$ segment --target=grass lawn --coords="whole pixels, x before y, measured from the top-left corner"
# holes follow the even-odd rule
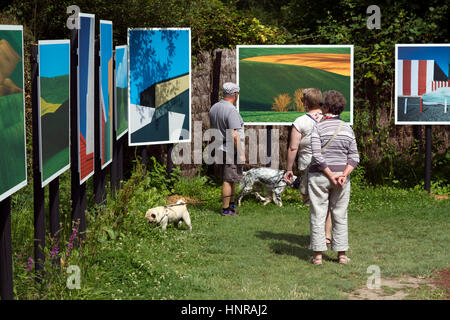
[[[428,194],[393,188],[373,188],[361,189],[354,187],[349,209],[350,265],[339,265],[336,261],[336,253],[329,251],[324,254],[324,266],[314,266],[307,261],[311,255],[309,245],[309,209],[301,205],[295,190],[289,190],[284,196],[284,208],[279,208],[272,204],[264,207],[251,198],[245,199],[237,217],[223,217],[218,214],[221,204],[216,200],[189,207],[194,230],[190,233],[183,225],[179,231],[170,226],[166,232],[148,225],[144,218],[145,206],[139,207],[139,203],[128,206],[128,214],[136,217],[130,221],[126,216],[118,228],[107,224],[108,216],[117,217],[112,203],[106,208],[89,211],[87,240],[82,250],[74,251],[70,263],[79,265],[82,273],[80,290],[69,290],[65,288],[67,274],[53,270],[53,276],[45,281],[51,286],[33,287],[17,255],[20,248],[15,248],[15,274],[16,296],[22,299],[36,298],[49,299],[345,299],[349,293],[365,285],[368,278],[367,269],[372,264],[381,268],[381,277],[394,278],[404,275],[432,277],[434,271],[450,267],[450,254],[448,249],[450,222],[450,200],[433,200]],[[445,299],[444,290],[420,289],[419,299]],[[22,212],[21,216],[13,215],[13,224],[32,218],[32,212]],[[198,197],[208,198],[221,193],[216,187]],[[28,226],[30,234],[33,227]]]

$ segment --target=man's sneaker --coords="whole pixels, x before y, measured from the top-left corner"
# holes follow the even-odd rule
[[[224,216],[234,216],[235,214],[236,213],[229,208],[225,209],[222,209],[222,211],[221,215]]]
[[[235,214],[238,214],[238,209],[235,204],[234,202],[230,202],[230,203],[229,207],[231,211]]]

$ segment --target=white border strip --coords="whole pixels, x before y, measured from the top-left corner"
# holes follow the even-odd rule
[[[130,56],[129,35],[130,31],[135,30],[150,30],[157,31],[162,30],[189,31],[189,123],[189,139],[183,140],[173,140],[161,141],[138,143],[131,143],[131,133],[128,128],[128,145],[131,146],[156,145],[164,144],[179,143],[190,143],[192,134],[191,126],[192,116],[191,104],[192,86],[191,77],[192,77],[191,54],[191,28],[128,28],[127,33],[127,47],[128,71],[128,123],[130,126]]]
[[[16,30],[16,31],[18,30],[23,31],[23,26],[21,25],[1,25],[0,23],[0,30],[7,30],[5,31],[12,30]]]
[[[398,48],[405,47],[450,47],[450,44],[446,44],[442,43],[443,44],[396,44],[395,47],[395,85],[394,89],[395,95],[394,94],[395,105],[394,103],[395,109],[395,125],[450,125],[450,121],[398,121],[398,98],[403,96],[398,95],[397,89],[398,87],[398,68],[399,70],[398,63]]]
[[[348,45],[236,45],[236,81],[239,86],[239,49],[242,48],[350,48],[350,62],[351,66],[350,79],[350,121],[347,123],[352,126],[353,124],[353,93],[354,71],[354,47],[353,43]],[[290,126],[294,122],[244,122],[244,126],[262,125],[266,126],[269,125],[273,125]],[[236,105],[238,112],[239,110],[239,96]]]

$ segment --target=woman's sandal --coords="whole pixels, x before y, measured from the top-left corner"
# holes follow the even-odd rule
[[[311,263],[315,265],[322,265],[322,258],[317,258],[311,257],[309,261]]]
[[[338,263],[341,264],[346,264],[350,262],[351,260],[351,259],[347,257],[349,256],[344,255],[342,255],[338,257]]]

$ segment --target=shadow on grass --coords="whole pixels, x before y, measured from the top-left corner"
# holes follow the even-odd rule
[[[309,261],[313,254],[312,250],[308,248],[310,240],[310,237],[305,235],[298,235],[286,233],[276,233],[265,231],[257,231],[256,236],[257,237],[263,240],[280,240],[280,242],[272,243],[270,244],[270,248],[273,253],[280,255],[289,255],[294,256],[302,260]],[[329,256],[323,253],[322,255],[324,260],[333,260]],[[290,242],[288,244],[283,242]]]

